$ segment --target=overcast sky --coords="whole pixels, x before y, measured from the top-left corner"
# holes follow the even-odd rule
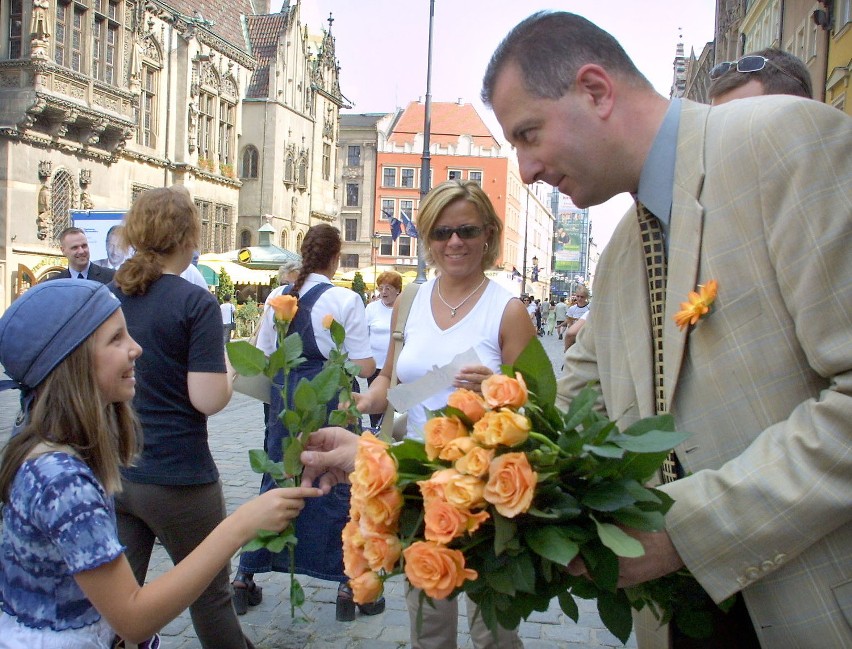
[[[715,0],[553,0],[541,3],[518,0],[435,0],[431,86],[432,102],[461,101],[473,103],[495,136],[505,141],[493,114],[478,101],[482,75],[494,48],[513,26],[538,9],[561,9],[581,14],[616,36],[639,69],[663,95],[668,97],[673,78],[673,59],[681,34],[687,56],[693,47],[697,56],[714,34]],[[330,11],[334,18],[332,31],[336,39],[336,56],[340,60],[340,88],[352,105],[352,113],[389,112],[419,98],[425,98],[428,50],[429,0],[302,0],[301,18],[313,33],[325,28]],[[623,195],[590,210],[596,243],[607,241],[616,223],[631,201]],[[272,12],[280,10],[282,0],[272,0]]]

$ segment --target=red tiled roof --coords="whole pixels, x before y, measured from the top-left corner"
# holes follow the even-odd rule
[[[447,102],[431,102],[430,142],[445,146],[449,144],[457,146],[459,136],[466,135],[472,138],[474,145],[482,147],[499,147],[498,143],[475,109],[473,105],[468,103],[462,104]],[[425,104],[411,101],[395,125],[389,138],[390,142],[397,145],[412,144],[416,135],[423,132]]]
[[[258,98],[268,97],[269,89],[269,73],[270,61],[275,58],[279,40],[288,23],[288,13],[282,9],[282,12],[277,14],[246,16],[247,31],[253,55],[257,61],[257,66],[253,73],[247,89],[247,97]]]
[[[254,12],[251,0],[165,0],[164,4],[173,8],[190,18],[200,15],[205,20],[211,20],[216,24],[207,28],[241,51],[248,52],[248,46],[243,32],[241,15],[251,16]]]

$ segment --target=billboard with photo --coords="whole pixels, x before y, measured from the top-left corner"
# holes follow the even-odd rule
[[[125,211],[107,210],[69,210],[73,226],[82,229],[86,234],[89,245],[91,262],[100,266],[113,269],[117,269],[125,259],[131,255],[120,246],[118,232],[125,215]]]
[[[558,272],[581,272],[583,257],[582,253],[585,248],[583,240],[585,233],[585,216],[583,212],[561,211],[556,220],[554,234],[554,270]]]

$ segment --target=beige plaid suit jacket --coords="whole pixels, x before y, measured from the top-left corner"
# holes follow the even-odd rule
[[[786,97],[762,97],[711,108],[684,100],[679,131],[669,246],[664,349],[666,399],[679,429],[695,433],[676,450],[689,477],[663,487],[677,501],[667,517],[667,528],[686,565],[716,602],[741,590],[762,645],[767,649],[852,647],[852,271],[852,119],[826,104]],[[595,305],[575,345],[568,351],[559,394],[566,400],[590,380],[600,380],[606,413],[625,424],[654,412],[653,376],[646,277],[635,213],[631,210],[618,226],[601,259],[595,284]],[[720,289],[714,311],[687,331],[680,332],[671,319],[690,290],[712,278]],[[640,615],[636,630],[640,648],[668,646],[666,630]]]

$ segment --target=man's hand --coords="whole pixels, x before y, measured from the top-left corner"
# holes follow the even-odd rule
[[[318,486],[326,495],[334,485],[341,483],[349,483],[348,476],[354,469],[354,461],[357,448],[358,436],[341,427],[326,427],[311,434],[305,449],[301,454],[300,459],[305,467],[302,476],[302,485],[313,485],[315,480],[319,480]]]
[[[637,558],[619,558],[619,577],[617,585],[619,588],[637,585],[677,571],[684,566],[683,562],[666,531],[654,532],[647,532],[625,527],[621,527],[625,532],[641,542],[645,550],[645,555]],[[567,568],[569,573],[575,576],[588,576],[588,570],[583,560],[579,556],[570,562]]]

